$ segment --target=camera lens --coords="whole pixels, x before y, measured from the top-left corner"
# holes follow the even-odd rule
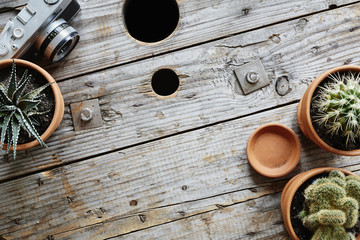
[[[37,41],[37,47],[40,53],[42,54],[52,62],[58,62],[70,53],[79,41],[79,36],[77,32],[73,27],[69,26],[67,22],[63,19],[58,19],[48,25],[45,29],[40,35]]]
[[[67,54],[68,55],[75,46],[76,45],[79,38],[78,34],[77,36],[73,37],[68,37],[68,38],[64,40],[64,44],[61,46],[60,46],[59,50],[56,51],[56,48],[55,51],[53,52],[54,54],[54,56],[52,62],[57,62],[64,58]]]

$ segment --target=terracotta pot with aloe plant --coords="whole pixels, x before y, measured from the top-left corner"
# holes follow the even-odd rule
[[[15,159],[17,150],[24,150],[38,145],[47,146],[44,142],[55,130],[59,125],[62,119],[64,112],[64,103],[62,95],[58,86],[50,74],[40,67],[28,61],[16,59],[0,60],[0,76],[3,76],[0,80],[0,103],[1,149],[12,151]]]
[[[328,151],[336,154],[349,156],[360,155],[360,67],[356,66],[340,66],[327,71],[315,79],[310,85],[303,96],[299,104],[297,115],[299,126],[306,137],[312,140],[315,144]]]

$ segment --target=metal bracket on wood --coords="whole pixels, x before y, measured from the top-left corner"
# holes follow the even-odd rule
[[[265,71],[260,59],[258,59],[254,61],[246,64],[236,69],[235,68],[235,73],[240,83],[242,89],[245,95],[253,92],[270,84],[270,82]]]
[[[74,125],[75,131],[79,131],[94,128],[100,127],[103,125],[98,99],[92,99],[94,100],[90,100],[82,102],[70,104],[71,111]]]

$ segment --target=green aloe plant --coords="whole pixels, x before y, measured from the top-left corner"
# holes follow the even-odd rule
[[[331,172],[327,178],[321,178],[306,188],[304,195],[305,195],[305,209],[299,214],[304,226],[313,231],[312,240],[330,239],[335,240],[355,240],[355,236],[345,230],[352,228],[357,223],[359,215],[360,187],[360,178],[357,176],[349,176],[345,177],[344,173],[336,170]]]
[[[355,142],[359,140],[360,134],[360,75],[352,72],[345,72],[341,73],[337,72],[329,76],[331,81],[321,87],[319,92],[315,98],[314,105],[318,112],[315,116],[315,122],[321,126],[324,126],[330,136],[338,135],[346,138],[346,147],[349,141]]]
[[[17,80],[16,71],[16,65],[14,59],[13,61],[11,75],[7,85],[0,83],[0,108],[1,144],[0,148],[2,149],[5,142],[7,143],[7,152],[9,152],[11,144],[13,147],[14,160],[16,157],[16,148],[20,132],[21,129],[25,130],[28,134],[38,140],[41,145],[46,147],[46,145],[41,138],[35,127],[35,126],[40,124],[33,118],[37,115],[41,115],[49,111],[40,111],[39,106],[42,98],[45,94],[41,94],[44,89],[50,85],[50,82],[34,90],[27,92],[25,90],[28,83],[32,76],[28,74],[28,70],[26,70],[19,81]]]

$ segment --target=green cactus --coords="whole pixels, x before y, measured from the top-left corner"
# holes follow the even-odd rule
[[[304,226],[314,232],[312,240],[329,239],[337,240],[356,239],[352,234],[346,232],[346,229],[350,229],[357,223],[359,215],[360,185],[360,177],[354,175],[345,177],[344,173],[336,170],[330,172],[328,177],[319,179],[315,182],[306,188],[304,193],[305,197],[305,209],[299,214]]]
[[[351,233],[347,233],[343,227],[339,226],[322,226],[317,229],[312,238],[312,240],[333,240],[337,239],[346,240],[356,240],[355,236]]]
[[[16,65],[14,59],[13,61],[11,75],[7,86],[6,86],[0,82],[0,127],[1,125],[0,149],[3,149],[3,143],[8,142],[7,151],[8,153],[12,144],[13,148],[13,152],[14,160],[16,157],[16,148],[18,141],[19,134],[21,129],[25,130],[29,135],[34,137],[42,146],[46,146],[39,134],[34,126],[39,125],[33,116],[45,114],[49,111],[40,111],[39,107],[42,97],[41,92],[50,84],[48,83],[30,92],[26,93],[25,89],[31,77],[26,70],[18,82],[16,78]]]
[[[319,93],[315,96],[314,105],[318,112],[315,116],[315,122],[321,126],[324,126],[327,131],[326,134],[341,136],[346,138],[346,147],[349,141],[355,142],[360,136],[360,124],[359,120],[360,110],[360,75],[352,72],[345,72],[341,73],[337,72],[329,76],[331,81],[320,88]]]

